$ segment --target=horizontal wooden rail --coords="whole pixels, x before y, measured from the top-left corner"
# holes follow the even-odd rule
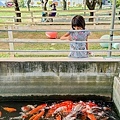
[[[53,44],[51,43],[60,44],[65,44],[65,43],[69,44],[70,41],[63,41],[59,39],[41,39],[43,38],[39,39],[20,39],[14,38],[13,33],[14,32],[46,32],[46,30],[29,28],[25,29],[24,28],[24,27],[19,26],[15,27],[9,26],[3,29],[0,29],[0,31],[4,32],[8,32],[8,38],[5,39],[3,38],[0,39],[0,43],[4,43],[5,45],[5,43],[9,45],[9,47],[5,49],[0,49],[0,53],[8,53],[6,54],[10,53],[10,56],[14,57],[15,55],[16,54],[23,53],[27,55],[28,55],[28,53],[32,55],[37,53],[41,53],[37,55],[46,55],[47,52],[47,55],[51,55],[55,55],[56,52],[56,55],[60,55],[57,53],[60,53],[62,55],[66,55],[66,53],[70,52],[72,50],[66,50],[62,49],[58,50],[54,49],[32,49],[26,50],[28,49],[23,50],[25,49],[19,50],[20,49],[15,49],[15,44],[25,44],[36,43],[34,44],[39,43],[40,44],[44,43],[48,43]],[[104,49],[102,50],[98,49],[94,50],[94,49],[89,50],[85,50],[93,53],[97,53],[99,54],[97,55],[102,55],[98,53],[105,53],[104,54],[104,55],[111,52],[114,56],[115,55],[119,56],[120,54],[120,49],[115,49],[109,48],[111,49]],[[89,40],[88,38],[88,41],[83,41],[81,42],[96,43],[108,43],[109,45],[114,43],[120,43],[120,40],[119,39],[115,39],[110,41],[109,39],[97,40],[98,41],[94,40]],[[99,29],[97,30],[95,29],[91,30],[88,31],[95,31],[99,32],[100,31],[104,32],[109,31],[107,32],[112,31],[120,31],[120,29],[103,29],[105,30]],[[57,31],[61,32],[64,32],[69,30],[64,30],[60,29],[62,30],[53,30],[54,31],[59,32]],[[73,50],[76,51],[84,51],[82,50]],[[48,30],[48,31],[52,31],[52,30]],[[70,30],[68,31],[72,31],[74,30]],[[73,41],[71,41],[71,42],[75,42]],[[84,31],[86,30],[81,30]],[[74,31],[76,31],[75,29]],[[79,31],[81,31],[80,29]],[[64,52],[65,54],[63,54]],[[54,54],[53,53],[54,51]],[[49,53],[51,54],[48,54]]]
[[[86,24],[96,25],[99,24],[109,24],[110,26],[111,20],[111,15],[110,15],[112,11],[113,10],[77,10],[79,11],[71,10],[67,10],[65,11],[61,10],[57,10],[57,15],[55,17],[51,17],[47,16],[47,17],[41,17],[43,16],[39,13],[42,13],[41,9],[40,11],[7,11],[3,10],[1,11],[0,12],[9,12],[13,13],[13,16],[9,16],[5,15],[4,16],[0,16],[0,25],[28,25],[26,24],[31,25],[45,25],[43,24],[49,25],[47,24],[52,25],[50,24],[57,25],[69,25],[71,24],[71,20],[74,15],[77,14],[82,14],[84,17],[86,21]],[[119,12],[120,10],[118,9],[116,9],[116,12],[118,12],[115,16],[115,24],[120,24],[120,20],[118,18],[120,17]],[[52,18],[55,20],[52,22],[42,22],[42,20],[43,18],[50,19],[48,18]],[[20,17],[16,17],[16,13],[20,13],[23,15]],[[90,11],[91,12],[94,12],[94,16],[89,16]],[[16,19],[20,19],[23,21],[21,22],[16,22]],[[89,19],[92,18],[94,19],[93,22],[89,22]],[[66,15],[62,14],[64,13],[68,13]],[[46,11],[49,12],[50,12],[50,10]]]

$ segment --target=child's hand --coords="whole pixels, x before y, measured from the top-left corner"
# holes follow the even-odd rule
[[[87,53],[90,55],[93,53],[89,52]]]
[[[69,34],[68,39],[68,40],[72,41],[72,38]]]
[[[92,52],[88,52],[88,55],[94,56],[94,53]]]

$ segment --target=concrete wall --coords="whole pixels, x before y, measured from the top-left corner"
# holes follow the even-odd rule
[[[119,115],[120,117],[120,77],[116,77],[114,78],[113,91],[113,101],[115,104],[117,108]]]
[[[1,61],[0,64],[0,96],[17,96],[38,95],[88,95],[97,95],[106,96],[111,98],[112,96],[113,86],[113,82],[114,76],[118,76],[119,73],[120,62],[103,62],[73,61],[68,61],[70,62],[64,61],[51,61],[47,60],[49,61],[20,61],[9,61]]]

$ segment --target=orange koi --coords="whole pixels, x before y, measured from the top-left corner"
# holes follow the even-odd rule
[[[91,113],[87,113],[87,117],[91,120],[97,120],[95,116],[93,116],[95,115]]]
[[[44,110],[40,110],[42,111],[36,115],[33,120],[38,120],[44,115],[45,111]]]
[[[48,113],[47,113],[45,118],[49,118],[50,117],[57,111],[61,110],[61,108],[64,112],[69,113],[71,111],[73,103],[72,101],[64,101],[62,102],[51,106],[51,107],[48,111]],[[60,108],[60,109],[59,110],[59,108]],[[66,108],[66,109],[65,110],[65,108]]]
[[[33,120],[36,116],[36,115],[35,113],[32,117],[31,116],[29,120]]]
[[[73,107],[73,102],[71,101],[64,101],[60,103],[60,106],[64,106],[67,107],[66,114],[70,113]]]
[[[55,105],[50,106],[50,108],[47,113],[45,117],[45,118],[49,118],[50,117],[53,115],[55,110],[60,107],[60,106],[59,102],[58,104],[53,104]]]
[[[55,120],[62,120],[61,115],[56,115],[56,116]]]
[[[64,101],[60,103],[60,106],[66,106],[73,105],[73,102],[71,101]]]
[[[31,115],[38,112],[42,109],[44,109],[47,105],[48,104],[43,104],[41,105],[40,105],[28,112],[29,113],[26,113]]]
[[[4,110],[8,112],[13,112],[17,111],[15,108],[3,107]]]
[[[0,110],[0,118],[2,116],[2,112]]]
[[[54,112],[57,108],[53,108],[49,109],[45,117],[46,118],[48,118],[52,116]]]

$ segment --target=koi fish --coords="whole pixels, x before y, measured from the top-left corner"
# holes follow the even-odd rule
[[[18,111],[14,108],[6,107],[3,107],[4,110],[8,112],[13,112]]]
[[[82,110],[82,109],[84,106],[80,103],[77,104],[73,107],[73,111],[77,112]]]
[[[65,107],[69,108],[67,107],[72,108],[73,102],[71,101],[64,101],[60,103],[60,106],[67,106]]]
[[[98,105],[93,102],[89,101],[90,102],[86,102],[86,105],[89,105],[91,107],[97,106]]]
[[[72,112],[62,119],[65,120],[73,120],[77,117],[74,117],[74,116],[76,112],[74,111]]]
[[[94,114],[93,114],[89,111],[87,111],[87,117],[91,120],[97,120]]]
[[[64,112],[67,111],[67,107],[65,106],[64,106],[57,108],[54,112],[53,114],[56,114],[60,112]]]
[[[27,113],[26,114],[34,115],[32,114],[37,113],[41,110],[44,109],[47,105],[48,104],[43,104],[41,105],[40,105],[33,109]]]
[[[33,119],[34,120],[38,120],[43,116],[45,112],[44,110],[45,109],[41,110],[41,112],[36,115]]]
[[[45,118],[48,118],[52,116],[53,114],[54,116],[54,111],[56,114],[56,111],[59,111],[64,109],[64,111],[68,114],[72,109],[73,102],[71,101],[63,101],[63,102],[56,104],[55,104],[49,107],[51,108],[47,111],[49,112],[47,113]],[[66,107],[66,111],[65,108],[65,106]],[[59,110],[59,108],[60,108],[60,109]]]
[[[58,114],[57,116],[56,114],[55,120],[62,120],[62,118],[60,114]]]
[[[21,109],[23,112],[27,112],[30,111],[30,110],[35,108],[35,106],[31,105],[28,105],[21,107]]]
[[[0,110],[0,118],[2,116],[2,112]]]
[[[23,112],[20,112],[21,116],[21,118],[25,119],[29,117]]]
[[[60,107],[60,106],[59,102],[58,104],[55,104],[49,107],[50,108],[47,113],[45,117],[46,118],[47,118],[51,117],[54,113],[56,109]]]
[[[32,115],[34,116],[31,116],[29,120],[33,120],[36,116],[36,114]]]

